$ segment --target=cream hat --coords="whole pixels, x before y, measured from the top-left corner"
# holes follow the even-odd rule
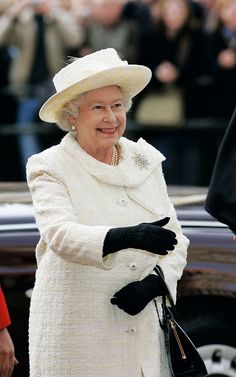
[[[126,61],[122,61],[114,48],[106,48],[77,59],[63,68],[54,76],[53,81],[56,90],[56,94],[52,95],[43,105],[39,111],[39,115],[42,120],[48,122],[53,123],[57,121],[57,114],[60,109],[76,95],[100,88],[111,85],[118,85],[126,96],[134,97],[147,85],[151,78],[151,70],[145,66],[139,65],[131,65]]]

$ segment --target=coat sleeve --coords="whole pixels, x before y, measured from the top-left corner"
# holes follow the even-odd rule
[[[187,237],[183,235],[180,223],[179,223],[175,209],[169,197],[165,180],[161,169],[160,175],[158,172],[159,178],[159,186],[161,191],[161,195],[165,204],[166,212],[166,216],[170,217],[168,224],[164,227],[175,232],[178,242],[174,250],[169,252],[166,256],[160,256],[158,263],[161,267],[164,273],[165,279],[168,286],[171,294],[175,302],[176,301],[177,291],[177,285],[178,281],[181,277],[185,266],[187,262],[187,252],[189,241]]]
[[[40,233],[41,239],[54,252],[59,256],[70,262],[94,266],[104,269],[112,268],[114,256],[110,256],[103,258],[102,254],[103,244],[106,234],[110,228],[109,226],[92,226],[79,223],[71,201],[69,193],[61,177],[58,177],[55,171],[45,163],[40,156],[36,155],[30,158],[27,165],[27,180],[31,192],[35,214],[36,222]]]
[[[9,314],[6,303],[5,298],[2,291],[1,286],[0,288],[0,330],[10,325],[11,321],[10,320]]]

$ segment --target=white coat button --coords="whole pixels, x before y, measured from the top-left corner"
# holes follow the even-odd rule
[[[130,328],[128,331],[129,335],[133,335],[137,332],[136,331],[134,328]]]
[[[124,207],[128,204],[127,203],[125,199],[121,199],[119,200],[118,201],[118,205],[122,206],[120,207]]]
[[[137,268],[137,264],[134,262],[133,262],[129,265],[129,269],[133,271],[135,271]]]

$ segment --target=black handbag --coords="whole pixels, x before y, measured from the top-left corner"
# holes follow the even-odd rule
[[[159,319],[160,325],[164,332],[165,342],[168,360],[172,377],[205,377],[208,375],[206,367],[202,358],[190,338],[176,320],[174,315],[175,311],[175,307],[173,299],[165,281],[163,272],[159,265],[153,269],[159,277],[161,277],[163,284],[166,288],[166,294],[162,296],[162,319],[159,313],[156,301],[154,300]],[[168,300],[170,306],[166,305]]]

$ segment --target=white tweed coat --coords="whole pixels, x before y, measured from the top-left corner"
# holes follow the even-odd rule
[[[38,267],[31,301],[29,327],[30,377],[142,377],[169,377],[162,335],[153,302],[149,303],[143,311],[135,316],[131,316],[109,302],[115,292],[130,282],[141,279],[151,273],[156,263],[161,264],[173,296],[176,296],[176,286],[186,263],[186,253],[188,241],[183,235],[173,207],[168,197],[165,183],[162,172],[161,163],[164,159],[162,154],[142,139],[135,143],[123,137],[119,142],[121,153],[119,166],[112,166],[99,162],[84,151],[75,140],[73,134],[68,133],[60,144],[31,157],[27,166],[27,178],[32,195],[36,218],[41,237],[36,252]],[[158,256],[142,250],[132,249],[122,250],[105,258],[102,257],[102,246],[107,231],[112,227],[134,225],[143,222],[151,222],[169,215],[171,219],[166,227],[176,232],[178,243],[174,251],[165,256]]]

